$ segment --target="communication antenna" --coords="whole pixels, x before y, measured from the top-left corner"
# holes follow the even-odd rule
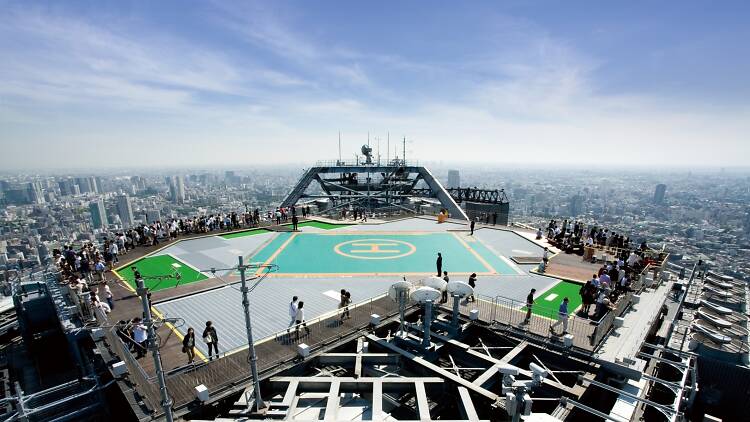
[[[441,292],[431,287],[424,286],[410,292],[410,299],[413,301],[424,305],[425,311],[423,331],[423,339],[422,346],[426,349],[430,347],[430,328],[432,317],[432,305],[437,299],[441,297]]]
[[[339,164],[341,164],[342,157],[341,148],[341,133],[339,130],[338,135],[338,146]]]
[[[404,166],[406,165],[406,153],[405,155],[406,149],[406,138],[404,135],[403,142],[403,149],[402,158]]]
[[[387,132],[387,164],[391,163],[390,162],[390,141],[389,132]]]

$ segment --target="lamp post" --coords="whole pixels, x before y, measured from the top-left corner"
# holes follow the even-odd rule
[[[239,262],[238,269],[240,272],[241,282],[242,302],[244,310],[247,337],[249,346],[250,356],[250,362],[251,372],[254,384],[254,397],[255,411],[259,412],[266,407],[262,399],[260,391],[260,386],[257,368],[257,356],[255,351],[249,307],[249,301],[248,296],[249,290],[246,283],[246,271],[249,267],[244,265],[242,256],[238,257]]]
[[[136,278],[137,288],[137,293],[140,297],[142,302],[144,317],[143,323],[147,328],[147,341],[148,347],[151,351],[158,380],[161,398],[161,402],[167,422],[173,422],[172,407],[172,401],[168,394],[165,378],[160,356],[159,347],[156,343],[156,334],[153,325],[149,301],[147,296],[148,290],[142,277]],[[169,278],[167,277],[156,277],[159,278]]]
[[[240,272],[240,278],[242,298],[248,344],[248,348],[250,353],[250,365],[251,375],[253,379],[254,411],[260,413],[267,407],[262,399],[260,391],[260,385],[257,366],[257,356],[255,351],[249,305],[249,293],[253,291],[260,283],[264,279],[265,274],[259,278],[256,277],[254,284],[248,288],[246,274],[247,270],[254,270],[267,269],[266,274],[272,270],[278,267],[273,264],[267,264],[253,263],[245,264],[243,256],[238,256],[238,267],[218,269],[213,267],[209,271],[215,276],[217,270],[236,270]]]

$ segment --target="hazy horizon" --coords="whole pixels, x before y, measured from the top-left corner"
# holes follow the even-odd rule
[[[343,157],[351,160],[367,140],[385,156],[387,142],[402,155],[400,140],[407,137],[407,157],[426,163],[448,162],[463,165],[551,166],[569,168],[747,168],[750,151],[750,45],[750,4],[744,2],[700,3],[561,4],[552,2],[518,3],[471,2],[471,7],[461,4],[423,2],[366,4],[345,2],[308,3],[212,2],[186,4],[179,2],[30,3],[0,0],[0,51],[5,59],[0,71],[0,164],[4,171],[37,169],[172,168],[284,165],[308,167],[318,160],[332,160],[338,156],[338,135],[341,131]]]

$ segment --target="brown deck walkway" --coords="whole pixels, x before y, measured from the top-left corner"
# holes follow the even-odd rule
[[[594,264],[589,261],[584,261],[581,256],[574,254],[567,254],[563,252],[555,255],[551,257],[545,270],[545,275],[558,278],[584,283],[591,278],[593,274],[597,273],[601,267],[600,263]]]

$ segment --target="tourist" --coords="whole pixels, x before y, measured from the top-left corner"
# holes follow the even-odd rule
[[[306,321],[304,315],[304,302],[300,301],[297,308],[296,319],[296,327],[295,331],[297,341],[299,338],[299,330],[300,326],[304,326],[307,335],[309,335],[310,331],[306,324]]]
[[[204,341],[208,345],[209,360],[213,360],[213,351],[215,351],[217,358],[219,357],[218,346],[218,339],[217,332],[211,321],[206,321],[206,327],[203,332],[202,336]]]
[[[351,294],[349,291],[345,291],[344,304],[344,311],[342,315],[342,322],[344,318],[345,319],[349,319],[351,318],[349,309],[349,305],[350,305],[352,301],[351,298]]]
[[[183,339],[183,344],[182,351],[187,354],[188,360],[188,364],[192,364],[194,360],[195,354],[195,349],[194,351],[195,343],[194,328],[189,327],[187,333]]]
[[[293,231],[298,231],[298,218],[296,214],[293,214],[292,217]]]
[[[473,236],[475,227],[475,220],[473,217],[470,224],[470,235]]]
[[[594,303],[594,299],[597,289],[594,285],[592,281],[597,279],[595,277],[593,280],[589,280],[583,285],[579,291],[580,297],[581,295],[582,305],[581,313],[588,318],[590,306]]]
[[[104,281],[105,280],[104,275],[105,269],[106,271],[106,266],[103,260],[99,259],[96,263],[94,267],[94,269],[98,277],[99,282],[100,281]]]
[[[442,256],[440,252],[438,252],[437,255],[437,259],[436,263],[437,269],[437,275],[439,278],[442,274]]]
[[[292,327],[295,323],[297,315],[298,308],[297,305],[298,298],[297,296],[293,296],[292,300],[289,305],[289,310],[290,322],[288,327]],[[344,291],[342,288],[342,292]]]
[[[559,308],[558,313],[558,321],[551,325],[549,329],[554,335],[555,329],[558,325],[563,324],[563,330],[562,335],[567,334],[568,322],[569,315],[568,310],[569,298],[565,297]]]
[[[340,318],[340,322],[343,322],[344,316],[344,312],[343,310],[346,305],[346,293],[347,293],[345,289],[341,289],[340,292],[340,301],[338,305],[338,308],[343,311],[341,311]]]
[[[469,278],[468,280],[468,284],[474,289],[476,288],[476,281],[477,277],[476,273],[472,273]],[[472,294],[467,298],[467,302],[471,301],[472,302],[476,302],[476,300],[474,296],[474,292],[472,290]]]
[[[536,233],[536,240],[541,240],[543,236],[543,232],[541,228],[539,228]]]
[[[448,300],[447,285],[446,287],[442,289],[441,303],[446,303]],[[443,271],[443,280],[447,283],[450,281],[449,278],[447,271]]]
[[[135,347],[137,354],[136,358],[138,359],[145,356],[147,349],[147,345],[148,335],[146,326],[141,323],[142,322],[141,318],[135,317],[132,322],[133,324],[133,339],[136,345]]]
[[[114,302],[112,293],[110,288],[108,284],[105,279],[102,284],[106,301],[110,309],[114,309]]]
[[[549,260],[549,251],[547,247],[545,247],[543,252],[543,256],[542,259],[545,267],[545,269],[547,265]]]
[[[532,311],[533,305],[535,301],[534,299],[534,295],[536,291],[536,289],[532,288],[527,296],[526,303],[526,305],[527,311],[525,319],[522,324],[527,324],[530,322]]]

